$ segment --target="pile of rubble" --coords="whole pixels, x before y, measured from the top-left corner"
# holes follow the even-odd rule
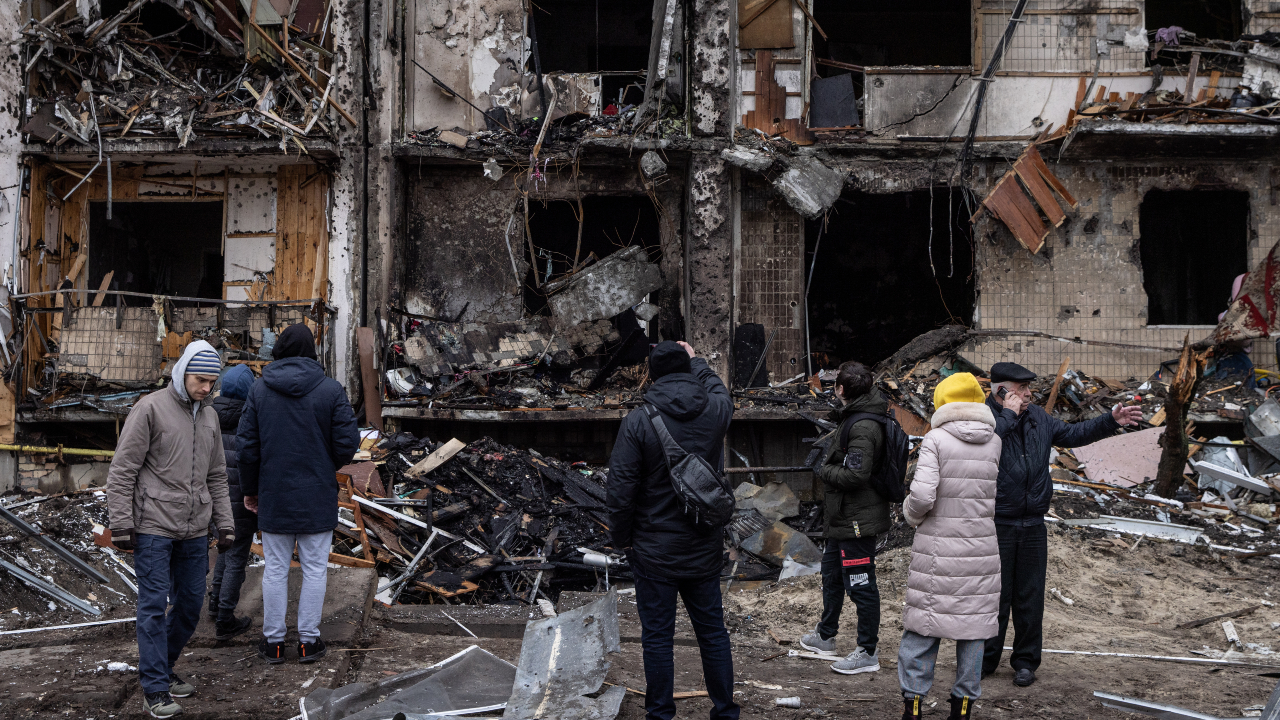
[[[325,117],[328,105],[354,125],[354,118],[340,106],[330,90],[335,70],[329,30],[329,3],[293,3],[294,11],[284,19],[267,0],[237,3],[232,0],[136,0],[110,18],[99,18],[97,2],[66,3],[39,21],[32,19],[22,30],[30,56],[25,59],[26,70],[34,70],[28,96],[27,122],[21,131],[55,146],[72,141],[99,150],[103,137],[177,137],[182,148],[194,137],[251,137],[278,138],[283,148],[307,151],[297,137],[333,136],[336,128]],[[138,20],[147,13],[169,15],[156,23],[177,28],[154,36],[146,30],[156,24]]]

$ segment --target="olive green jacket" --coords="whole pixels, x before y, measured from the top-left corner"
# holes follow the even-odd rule
[[[876,421],[864,419],[856,422],[849,430],[847,450],[839,446],[839,434],[832,443],[818,474],[824,486],[824,535],[830,539],[847,539],[871,537],[888,531],[890,527],[890,503],[875,490],[870,481],[877,463],[881,461],[884,443],[884,430]],[[885,414],[889,405],[877,388],[873,389],[831,414],[828,419],[842,426],[846,418],[855,413]],[[855,456],[847,468],[844,463],[847,453]]]

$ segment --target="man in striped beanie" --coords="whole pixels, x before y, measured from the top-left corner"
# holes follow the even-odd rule
[[[131,410],[120,433],[107,481],[108,509],[113,544],[121,550],[133,552],[138,584],[136,632],[139,646],[139,674],[144,696],[144,710],[155,718],[168,718],[183,712],[173,697],[186,698],[197,691],[174,672],[174,666],[196,627],[203,602],[208,564],[208,536],[211,519],[217,529],[219,553],[229,549],[235,538],[219,419],[208,398],[221,371],[221,360],[212,345],[200,340],[190,343],[173,368],[170,386],[142,397]]]

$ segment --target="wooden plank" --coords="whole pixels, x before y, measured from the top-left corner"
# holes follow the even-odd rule
[[[1046,411],[1052,413],[1054,407],[1057,399],[1061,383],[1070,364],[1070,358],[1065,356],[1060,365],[1054,381],[1048,398],[1044,406]]]
[[[1028,148],[1026,155],[1032,162],[1048,185],[1056,191],[1068,204],[1070,208],[1074,209],[1078,207],[1078,202],[1061,181],[1050,171],[1035,146]]]
[[[1105,94],[1106,96],[1107,86],[1103,85],[1100,85],[1095,95],[1093,103],[1100,103],[1104,102]]]
[[[376,353],[374,334],[373,329],[368,327],[357,328],[357,339],[366,417],[366,421],[381,432],[384,428],[381,413],[381,395],[377,377],[377,371],[374,361]]]
[[[1183,94],[1183,100],[1190,101],[1197,76],[1200,59],[1201,55],[1200,52],[1193,52],[1190,62],[1189,70],[1187,78],[1186,88]]]
[[[1024,156],[1014,163],[1014,171],[1023,182],[1040,208],[1055,227],[1060,226],[1066,217],[1049,187],[1045,185],[1034,165]]]
[[[92,303],[92,307],[100,307],[106,296],[106,292],[109,288],[114,274],[114,269],[105,275],[100,285]]]
[[[1033,253],[1037,252],[1042,245],[1042,238],[1046,231],[1038,219],[1033,224],[1020,204],[1030,206],[1030,202],[1017,184],[1013,183],[1002,183],[983,203],[1008,227],[1017,240]]]
[[[0,442],[7,444],[14,444],[16,428],[16,397],[13,389],[8,383],[0,382]]]
[[[74,283],[87,261],[87,255],[84,251],[76,255],[77,256],[70,270],[67,274],[67,279],[71,280]]]
[[[1222,75],[1221,71],[1215,70],[1211,71],[1209,83],[1207,87],[1207,96],[1211,99],[1216,97]]]
[[[358,558],[331,552],[328,561],[333,564],[356,568],[371,568],[376,566],[376,561],[369,558]]]
[[[356,525],[356,530],[360,538],[365,559],[372,561],[373,557],[360,506],[357,502],[353,512]],[[357,492],[350,478],[346,476],[346,484],[351,497],[355,497]]]
[[[1087,90],[1087,82],[1085,77],[1081,76],[1078,80],[1078,86],[1074,106],[1074,108],[1078,110],[1080,108],[1084,101]]]
[[[775,48],[794,48],[795,43],[790,3],[785,0],[739,0],[739,15],[745,18],[749,17],[746,25],[740,25],[738,45],[740,49]]]
[[[420,477],[430,472],[446,462],[468,445],[455,437],[404,472],[406,476],[415,477]]]

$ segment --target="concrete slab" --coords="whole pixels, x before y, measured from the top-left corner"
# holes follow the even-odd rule
[[[104,659],[102,649],[73,645],[0,650],[0,668],[7,680],[0,689],[0,707],[19,707],[97,709],[116,709],[138,684],[136,671],[114,672],[107,669],[107,662],[117,660],[137,665],[136,649],[132,656]]]
[[[320,630],[326,644],[338,647],[350,647],[359,636],[369,613],[376,590],[377,576],[373,568],[330,567],[328,571],[328,580]],[[232,644],[256,644],[261,636],[263,609],[261,583],[264,566],[248,568],[236,615],[253,618],[254,625],[251,630],[235,639]],[[296,614],[302,579],[301,568],[291,568],[289,580],[289,608],[287,619],[291,637],[296,639]],[[194,647],[206,647],[216,642],[214,623],[208,616],[206,606],[190,645]]]

